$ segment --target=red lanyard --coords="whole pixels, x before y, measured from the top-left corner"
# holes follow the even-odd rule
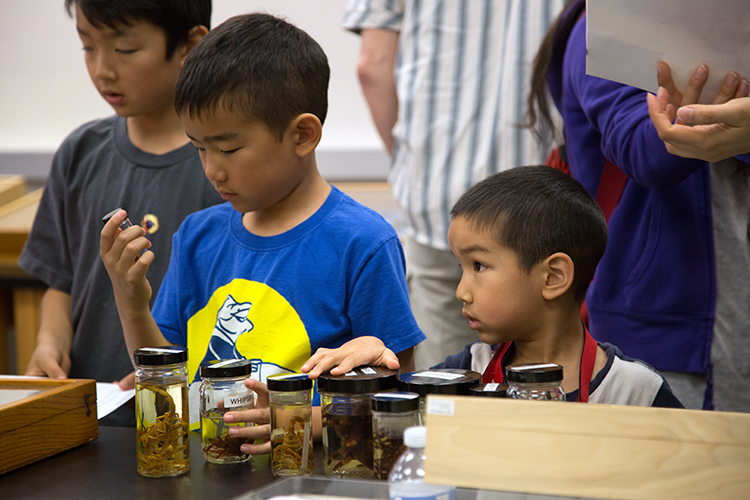
[[[597,348],[597,344],[584,324],[584,344],[581,356],[579,374],[579,396],[577,401],[587,403],[589,394],[589,387],[593,372],[596,359]],[[503,371],[502,360],[513,342],[508,342],[500,345],[483,375],[483,384],[494,382],[499,383],[503,383]]]

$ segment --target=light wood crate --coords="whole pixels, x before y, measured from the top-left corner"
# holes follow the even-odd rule
[[[428,482],[475,488],[605,499],[729,499],[750,498],[750,414],[674,409],[467,397],[430,396],[427,401],[426,478]]]

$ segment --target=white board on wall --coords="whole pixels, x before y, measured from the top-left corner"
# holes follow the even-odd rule
[[[64,0],[3,0],[0,4],[0,14],[4,27],[0,32],[0,155],[51,154],[68,133],[84,122],[112,114],[112,110],[97,93],[87,74],[74,22],[64,11]],[[341,25],[345,0],[213,0],[212,26],[216,26],[233,15],[256,11],[266,12],[283,17],[306,31],[321,44],[329,59],[331,78],[329,93],[329,110],[319,151],[324,154],[332,152],[362,152],[371,159],[362,165],[336,166],[336,170],[356,169],[349,176],[360,179],[383,178],[387,169],[387,159],[372,121],[356,77],[356,64],[360,46],[358,37],[344,30]],[[8,170],[7,165],[0,165],[0,171]]]

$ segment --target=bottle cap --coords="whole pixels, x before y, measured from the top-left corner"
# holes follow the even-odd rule
[[[210,364],[200,366],[200,373],[201,377],[216,378],[225,378],[246,376],[252,374],[252,361],[245,359],[231,359],[229,360],[215,360],[209,361]]]
[[[374,411],[390,413],[397,413],[415,411],[419,409],[419,395],[411,392],[388,392],[375,394],[371,398],[371,410]]]
[[[526,364],[512,365],[505,368],[505,380],[509,383],[542,383],[559,382],[563,380],[563,367],[557,364],[550,363],[540,364],[536,363],[534,364]]]
[[[166,347],[144,348],[139,349],[134,352],[134,360],[136,364],[152,366],[168,365],[187,362],[187,348],[175,346],[172,347],[168,346]]]
[[[474,396],[502,398],[506,397],[508,385],[507,384],[490,383],[486,384],[483,384],[470,388],[470,395]]]
[[[290,392],[308,390],[312,389],[313,385],[313,380],[309,378],[308,374],[300,374],[295,373],[291,374],[279,374],[267,376],[267,384],[269,391]]]
[[[365,394],[389,390],[396,388],[398,370],[391,370],[384,367],[374,366],[358,367],[343,375],[338,376],[334,376],[327,372],[319,376],[318,381],[318,391],[322,393]]]
[[[427,394],[462,395],[469,395],[469,389],[480,382],[481,374],[474,371],[462,369],[432,369],[412,372],[399,375],[399,390],[403,391],[414,392],[425,398]]]
[[[424,448],[426,441],[426,427],[422,426],[413,426],[405,429],[404,434],[404,445],[409,448]]]

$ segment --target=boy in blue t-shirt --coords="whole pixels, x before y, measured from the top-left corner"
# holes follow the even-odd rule
[[[467,345],[463,352],[449,357],[435,368],[465,368],[483,373],[483,383],[503,382],[503,369],[510,364],[535,363],[554,363],[563,366],[562,386],[569,401],[646,406],[682,407],[661,375],[648,365],[623,355],[615,346],[594,342],[581,319],[581,306],[607,242],[607,225],[601,209],[579,182],[561,171],[545,166],[515,168],[493,175],[468,190],[454,206],[448,236],[449,244],[464,273],[455,294],[463,303],[463,313],[471,328],[479,334],[479,340]],[[378,338],[358,338],[339,349],[318,351],[301,369],[314,378],[329,369],[335,374],[344,373],[355,366],[365,364],[384,364],[393,369],[398,368],[398,361]]]
[[[413,366],[413,346],[425,338],[410,312],[402,249],[395,231],[376,213],[352,200],[321,177],[314,158],[327,110],[328,62],[322,48],[303,31],[280,19],[262,13],[232,17],[209,33],[186,60],[177,87],[175,106],[190,139],[199,151],[206,176],[227,203],[188,216],[175,236],[170,265],[152,311],[147,307],[151,292],[145,273],[154,257],[140,228],[117,230],[126,215],[122,210],[105,225],[101,235],[101,256],[110,275],[129,352],[143,347],[173,344],[189,347],[188,369],[192,393],[198,386],[200,364],[216,359],[246,358],[254,360],[253,379],[245,384],[259,394],[257,409],[226,413],[224,421],[268,424],[267,392],[263,381],[273,373],[296,372],[318,347],[338,347],[357,336],[376,335],[398,356],[402,366]],[[244,453],[269,453],[269,425],[232,427],[229,435],[249,440],[241,446]],[[191,393],[192,421],[197,421],[197,405]],[[320,412],[315,412],[314,429],[320,434]],[[264,444],[250,444],[259,437]]]

